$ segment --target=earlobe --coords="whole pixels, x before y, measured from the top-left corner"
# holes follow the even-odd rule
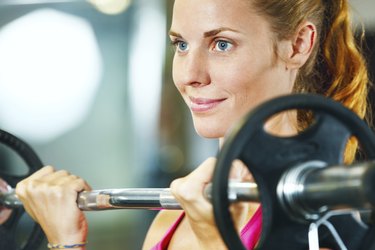
[[[316,28],[314,24],[310,22],[304,22],[297,31],[293,39],[292,44],[292,53],[289,55],[287,68],[299,68],[303,66],[308,59],[313,49],[316,42]]]

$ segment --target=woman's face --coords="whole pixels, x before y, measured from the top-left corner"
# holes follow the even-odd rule
[[[264,101],[279,95],[290,93],[293,85],[293,80],[284,63],[276,54],[275,38],[266,19],[253,11],[250,0],[176,0],[174,5],[173,18],[170,33],[170,38],[176,49],[173,61],[173,77],[175,84],[191,111],[195,128],[199,135],[209,138],[219,138],[224,136],[229,128],[251,109]]]

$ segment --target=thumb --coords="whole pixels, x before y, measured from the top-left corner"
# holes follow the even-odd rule
[[[201,165],[192,172],[191,172],[190,176],[197,180],[201,183],[207,184],[211,182],[212,178],[212,177],[217,159],[214,157],[210,157],[205,160],[205,161],[201,163]]]

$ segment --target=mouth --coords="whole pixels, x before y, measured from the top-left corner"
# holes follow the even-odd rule
[[[194,112],[200,113],[209,111],[213,109],[219,105],[221,103],[227,99],[225,98],[216,99],[202,98],[198,98],[190,97],[190,109]]]

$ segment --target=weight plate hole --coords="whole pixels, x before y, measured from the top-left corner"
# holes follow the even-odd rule
[[[293,137],[306,130],[313,126],[315,123],[315,118],[314,113],[310,110],[301,109],[295,110],[289,110],[277,113],[268,118],[264,124],[263,128],[265,132],[275,137],[284,138]],[[308,120],[309,122],[300,123],[301,119],[303,121]]]

